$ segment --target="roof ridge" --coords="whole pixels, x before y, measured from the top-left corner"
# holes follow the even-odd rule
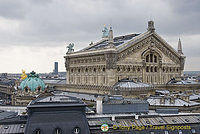
[[[114,37],[114,39],[117,38],[128,36],[136,35],[135,36],[142,34],[140,33],[129,33],[131,34],[127,34]]]

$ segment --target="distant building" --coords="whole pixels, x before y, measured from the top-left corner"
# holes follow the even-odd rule
[[[6,116],[1,118],[1,112],[0,115],[0,133],[7,134],[89,134],[90,132],[89,127],[85,113],[85,106],[86,106],[82,101],[78,99],[73,97],[61,96],[47,96],[49,97],[45,97],[39,98],[33,101],[27,106],[28,110],[28,115],[24,116],[13,116],[9,118],[5,118],[9,116]]]
[[[176,77],[180,77],[183,73],[185,60],[185,56],[183,55],[181,42],[179,38],[177,51],[169,44],[159,35],[155,32],[154,23],[153,21],[149,21],[147,31],[141,34],[131,34],[115,37],[113,37],[113,31],[111,27],[108,33],[104,28],[103,33],[103,38],[99,41],[97,43],[93,43],[88,46],[80,51],[67,53],[65,57],[66,75],[67,84],[91,85],[95,85],[112,86],[119,80],[126,78],[133,79],[139,79],[142,83],[159,84],[164,84],[168,82],[171,78]]]
[[[121,114],[123,113],[115,114],[94,114],[86,115],[85,110],[85,104],[78,99],[72,97],[66,96],[50,96],[46,97],[39,98],[28,105],[28,115],[22,115],[14,116],[13,114],[7,118],[9,116],[0,113],[0,132],[4,134],[112,134],[120,134],[124,133],[129,134],[189,134],[200,134],[200,114],[196,113],[196,114],[185,113],[177,114],[160,114],[156,113],[146,114],[141,114],[141,115],[130,113],[132,114]],[[107,127],[107,131],[103,131],[106,125]]]
[[[152,97],[148,98],[147,101],[148,101],[150,106],[149,107],[150,110],[156,110],[157,108],[162,109],[162,108],[166,109],[170,108],[177,109],[180,111],[178,112],[183,111],[187,111],[194,112],[198,111],[199,107],[200,109],[200,104],[199,102],[191,101],[190,102],[190,97],[188,95],[176,96],[177,95],[172,96],[162,95],[164,96]]]
[[[20,84],[19,89],[24,90],[27,92],[30,91],[37,91],[39,92],[44,90],[45,89],[45,85],[44,81],[40,78],[39,77],[33,70],[28,76],[27,78],[23,80]]]
[[[26,106],[29,102],[37,98],[38,95],[45,92],[46,90],[46,86],[44,82],[41,78],[39,78],[38,74],[36,74],[33,70],[29,75],[28,73],[28,77],[21,81],[20,85],[13,95],[12,100],[12,104],[15,105],[22,105]]]
[[[54,62],[54,68],[53,73],[56,75],[58,75],[58,62]]]
[[[54,134],[59,134],[63,133],[63,134],[67,133],[82,134],[88,134],[89,132],[89,128],[85,114],[85,104],[80,100],[76,98],[63,96],[48,96],[50,97],[40,98],[34,101],[28,105],[28,113],[29,117],[27,121],[25,132],[25,133],[30,134],[40,132],[40,133],[49,134],[53,133]]]
[[[151,94],[155,94],[154,88],[153,85],[149,84],[146,84],[141,82],[137,82],[133,80],[123,79],[121,80],[120,80],[116,83],[113,85],[114,91],[111,93],[113,94],[127,96],[140,96],[138,95],[149,96]]]

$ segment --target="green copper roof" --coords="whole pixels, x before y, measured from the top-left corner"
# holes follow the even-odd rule
[[[27,78],[22,81],[20,85],[20,89],[24,90],[27,86],[30,90],[31,88],[31,91],[35,91],[39,86],[40,88],[40,90],[44,90],[45,88],[45,84],[43,80],[39,78],[39,77],[33,70],[28,76]]]

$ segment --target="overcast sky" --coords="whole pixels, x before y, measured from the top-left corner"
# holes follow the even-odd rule
[[[146,31],[148,20],[154,20],[155,22],[156,32],[162,36],[173,48],[177,49],[178,38],[180,37],[183,45],[183,52],[187,56],[185,70],[200,70],[200,1],[198,0],[118,0],[0,0],[0,61],[1,59],[0,73],[6,72],[11,73],[20,73],[23,68],[28,72],[34,70],[37,72],[52,72],[55,60],[59,62],[59,71],[65,71],[63,55],[64,56],[66,52],[66,46],[71,42],[75,43],[75,51],[88,46],[91,41],[95,42],[101,39],[103,25],[113,26],[114,36],[132,33],[141,33]]]

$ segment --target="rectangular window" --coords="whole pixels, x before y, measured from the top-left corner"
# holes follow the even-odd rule
[[[157,63],[157,57],[158,56],[154,55],[154,62]]]
[[[153,62],[153,54],[150,54],[150,62]]]
[[[146,67],[146,72],[149,72],[149,66]]]
[[[155,66],[154,71],[157,72],[157,67],[156,68]]]
[[[146,58],[146,62],[149,62],[149,55],[147,55]]]
[[[153,67],[150,68],[151,72],[153,72]]]

